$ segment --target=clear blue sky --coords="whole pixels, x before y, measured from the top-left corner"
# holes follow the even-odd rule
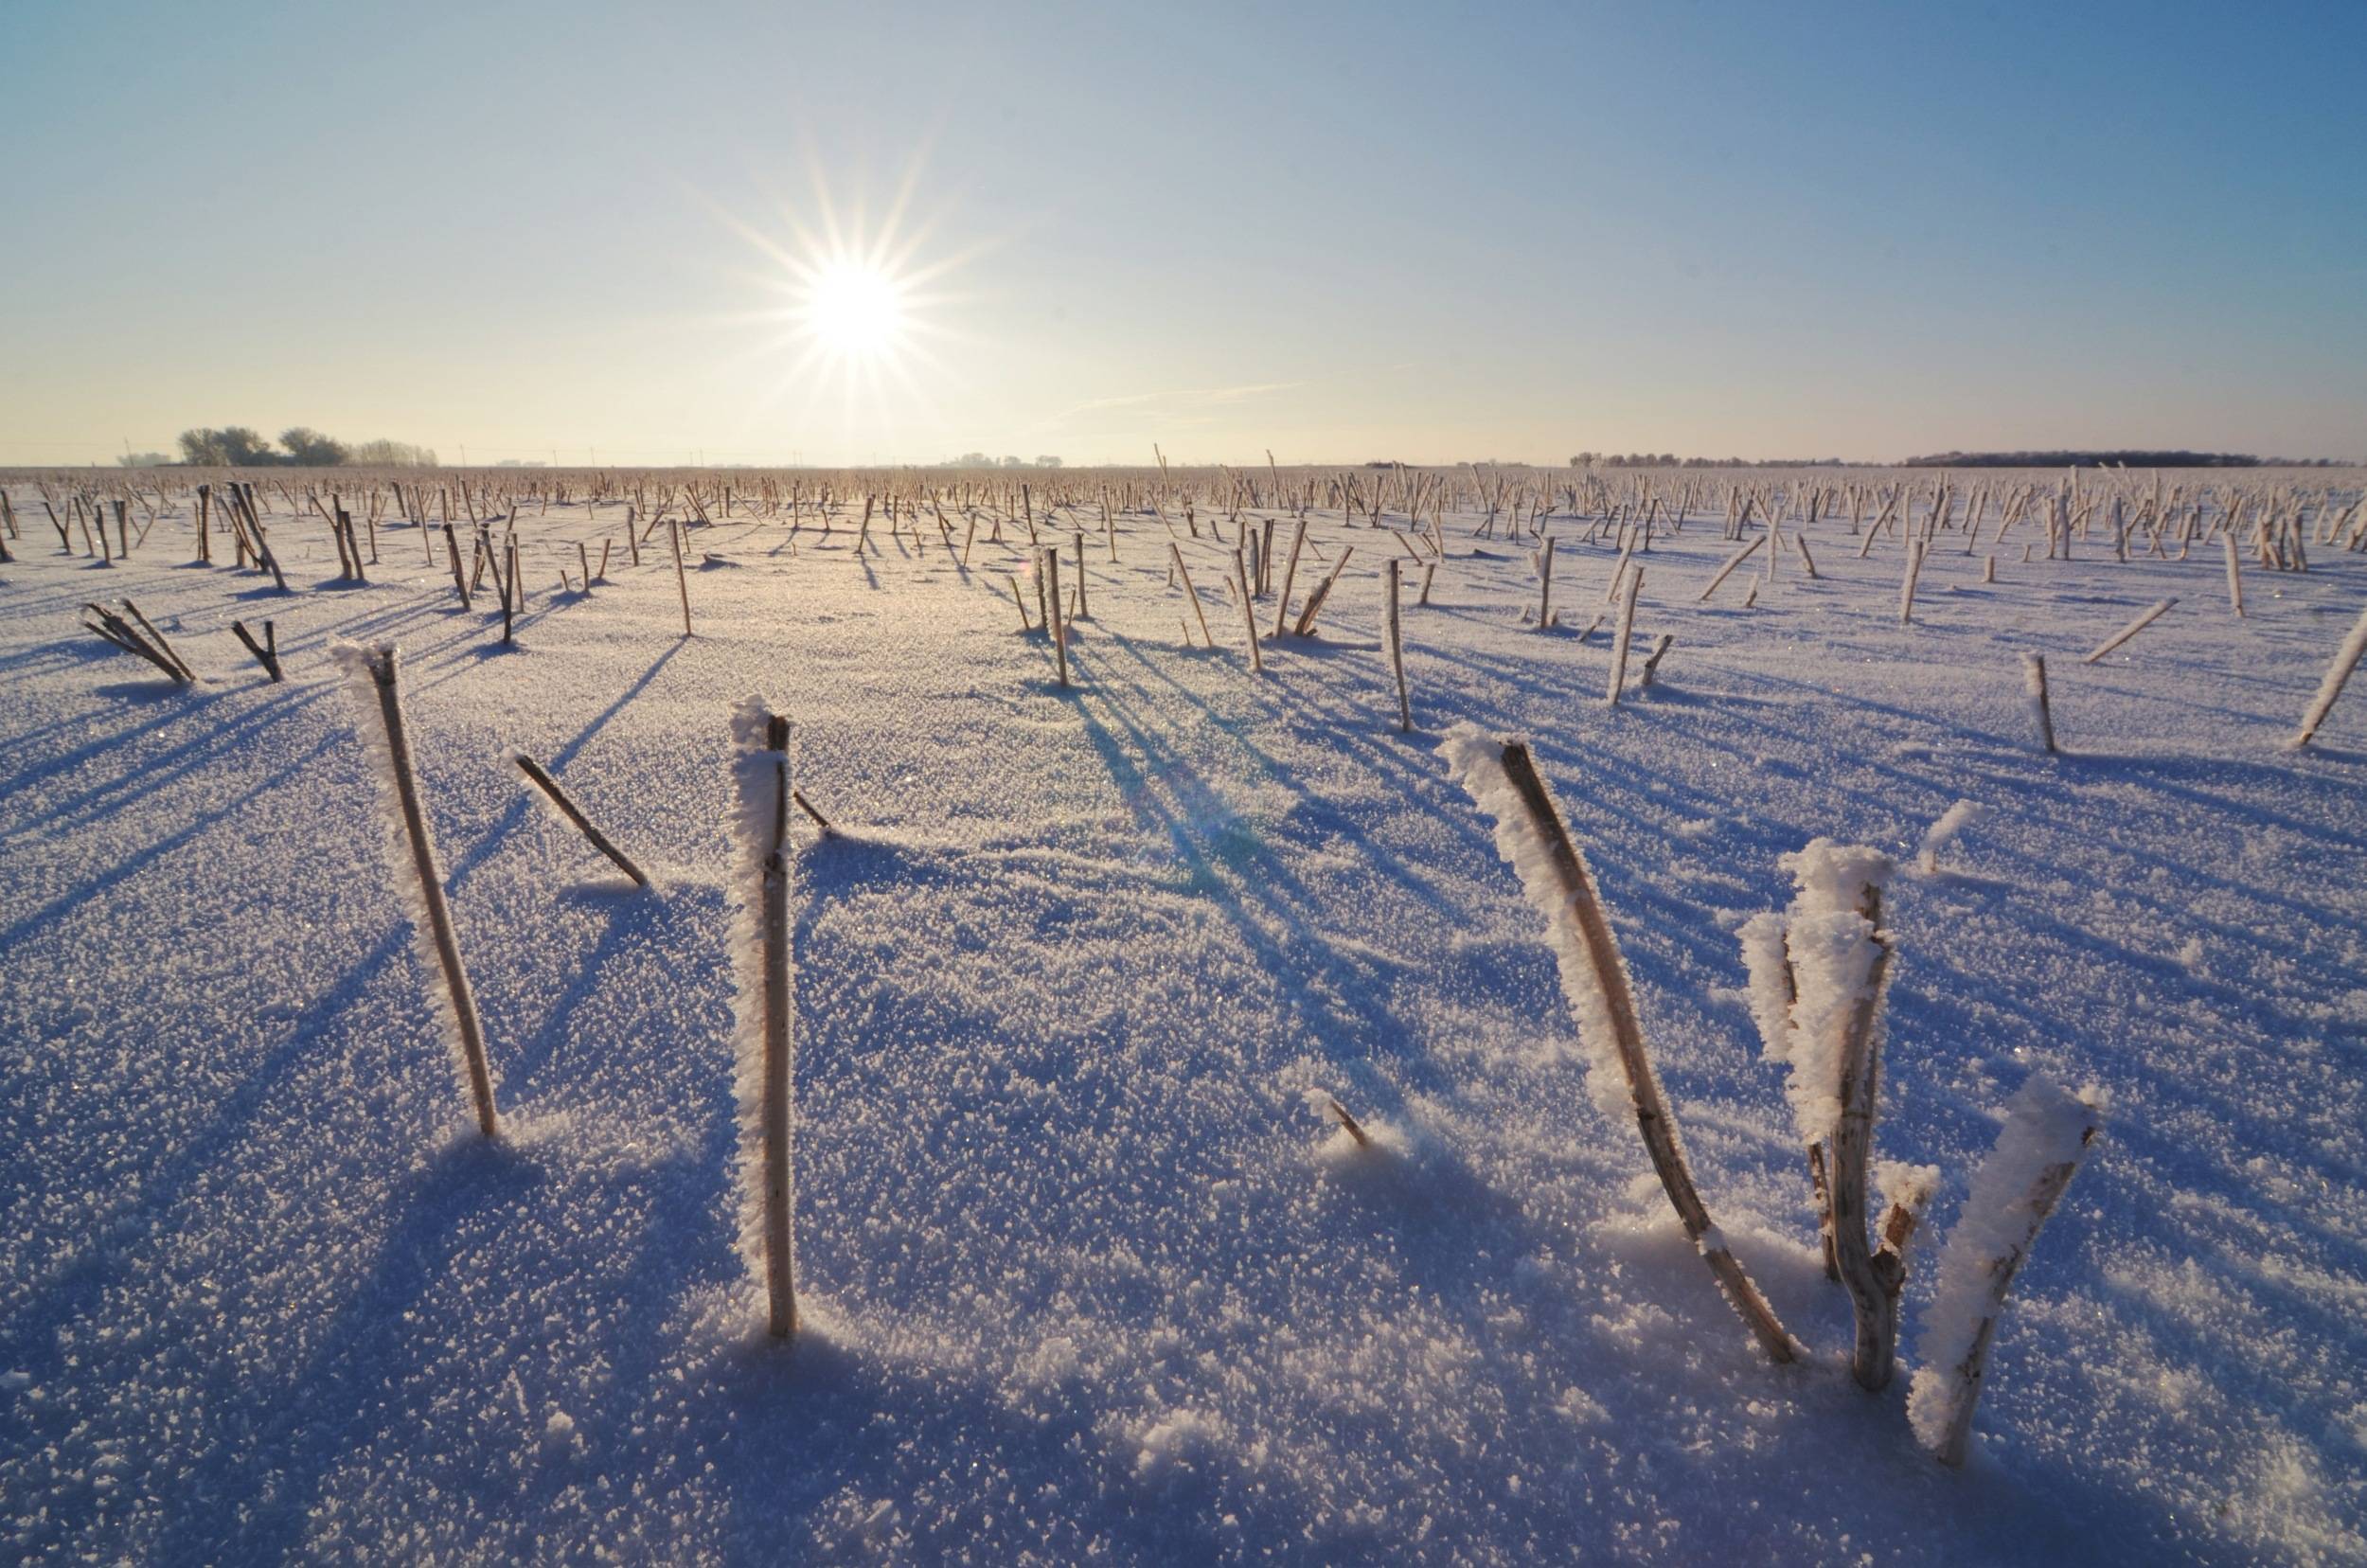
[[[99,460],[196,424],[314,425],[347,437],[395,437],[474,459],[927,461],[968,450],[1146,462],[1155,440],[1176,460],[1561,459],[1579,450],[1890,458],[1927,449],[2156,443],[2304,454],[2367,455],[2367,5],[1806,5],[1110,7],[1018,5],[9,4],[0,7],[0,462]],[[903,327],[854,361],[809,352],[792,265],[826,233],[826,205],[846,242],[904,280]]]

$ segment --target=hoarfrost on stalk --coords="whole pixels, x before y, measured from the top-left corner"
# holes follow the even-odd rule
[[[760,1286],[766,1283],[764,1227],[765,1157],[762,1121],[765,1080],[765,985],[762,911],[764,882],[774,824],[786,811],[786,753],[767,746],[770,713],[762,700],[752,696],[739,704],[732,717],[734,805],[729,823],[734,853],[729,885],[732,962],[735,986],[735,1081],[739,1129],[736,1216],[739,1249],[752,1275]],[[792,1165],[791,1205],[794,1213],[794,1168]]]
[[[1985,813],[1985,807],[1970,799],[1958,799],[1926,831],[1918,847],[1917,858],[1919,868],[1928,875],[1935,871],[1938,855],[1967,827]]]
[[[1908,1408],[1917,1437],[1936,1452],[1946,1442],[1967,1400],[1978,1399],[1982,1369],[2007,1287],[2087,1149],[2106,1107],[2103,1092],[2091,1086],[2073,1093],[2036,1074],[2010,1098],[1996,1144],[1973,1178],[1963,1210],[1943,1249],[1934,1298],[1925,1312]]]
[[[1553,867],[1550,846],[1531,821],[1520,794],[1502,766],[1504,742],[1468,723],[1450,728],[1438,749],[1450,774],[1492,820],[1494,840],[1500,855],[1514,869],[1526,900],[1545,919],[1546,933],[1587,1060],[1586,1083],[1591,1099],[1615,1123],[1633,1122],[1635,1107],[1618,1054],[1608,997],[1601,990],[1572,900],[1563,894]]]
[[[445,877],[423,806],[420,816],[426,839],[414,848],[402,807],[402,784],[375,669],[382,659],[391,670],[399,655],[395,643],[365,645],[340,639],[331,642],[328,650],[350,702],[355,730],[377,783],[373,809],[391,882],[410,925],[418,963],[445,1004],[432,1008],[465,1100],[475,1096],[461,1020],[464,1009],[473,1017],[475,1005],[464,972],[457,979],[446,973],[420,879],[422,863],[439,888]],[[489,1059],[486,1068],[491,1089],[498,1092]]]

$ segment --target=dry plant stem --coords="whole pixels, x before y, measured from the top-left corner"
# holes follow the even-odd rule
[[[520,579],[516,543],[513,537],[505,546],[507,564],[501,579],[503,621],[503,642],[506,646],[513,643],[514,615],[523,603],[523,584]]]
[[[1188,570],[1181,555],[1179,547],[1171,540],[1170,552],[1173,563],[1189,598],[1199,624],[1202,640],[1213,649],[1213,638],[1209,635],[1205,621],[1204,609],[1189,576]]]
[[[1788,1364],[1797,1359],[1797,1345],[1722,1239],[1700,1197],[1676,1139],[1673,1121],[1649,1063],[1627,972],[1592,879],[1523,744],[1507,741],[1500,762],[1547,851],[1551,869],[1568,902],[1609,1015],[1614,1044],[1646,1152],[1689,1239],[1693,1241],[1729,1300],[1772,1362]]]
[[[449,561],[453,574],[455,588],[465,613],[471,609],[469,583],[460,563],[454,526],[447,522],[442,526],[447,545]]]
[[[185,680],[193,682],[195,678],[193,669],[169,643],[161,632],[152,625],[130,599],[126,598],[122,602],[125,610],[140,627],[153,644],[162,650]]]
[[[1696,602],[1706,602],[1732,572],[1735,569],[1764,543],[1767,536],[1763,534],[1754,537],[1748,543],[1731,554],[1698,597]]]
[[[1909,542],[1908,559],[1901,586],[1899,613],[1899,623],[1902,627],[1912,624],[1914,597],[1925,554],[1925,544],[1921,539],[1913,539]]]
[[[1550,629],[1550,599],[1555,551],[1555,541],[1549,537],[1544,542],[1539,560],[1539,593],[1536,625],[1536,630],[1541,633]]]
[[[1639,690],[1648,688],[1653,683],[1658,666],[1666,652],[1673,644],[1673,633],[1664,632],[1658,638],[1652,650],[1640,668],[1638,686]]]
[[[2245,616],[2241,579],[2236,544],[2232,531],[2222,535],[2225,553],[2225,565],[2231,610],[2239,619]]]
[[[2083,658],[2081,664],[2091,665],[2130,640],[2141,631],[2174,606],[2179,600],[2174,597],[2158,601]]]
[[[2023,659],[2026,690],[2039,732],[2042,749],[2052,756],[2058,751],[2053,721],[2045,663],[2042,655],[2025,652]]]
[[[1633,615],[1643,573],[1641,568],[1632,568],[1628,576],[1620,600],[1612,651],[1612,661],[1605,702],[1607,705],[1616,707],[1621,698],[1631,639]]]
[[[1814,1203],[1819,1221],[1821,1251],[1827,1280],[1837,1283],[1842,1279],[1837,1259],[1833,1216],[1824,1146],[1821,1141],[1808,1146],[1807,1152]]]
[[[1311,633],[1318,614],[1353,554],[1353,546],[1344,546],[1341,556],[1308,597],[1292,630],[1294,636],[1305,637]]]
[[[548,773],[523,752],[512,753],[512,759],[528,779],[540,789],[561,813],[592,846],[624,872],[636,885],[646,889],[651,885],[650,880],[643,871],[595,826]]]
[[[792,1337],[798,1327],[793,1277],[790,1121],[792,997],[790,992],[787,825],[793,792],[790,771],[788,720],[768,714],[766,739],[775,787],[765,828],[760,910],[762,954],[762,1084],[759,1114],[762,1144],[763,1204],[762,1227],[770,1335],[777,1340]]]
[[[1370,1138],[1355,1118],[1347,1112],[1336,1098],[1326,1096],[1326,1108],[1343,1129],[1349,1134],[1360,1149],[1368,1149],[1372,1147]]]
[[[2051,1165],[2040,1175],[2022,1200],[2027,1221],[2017,1241],[1988,1261],[1986,1301],[1970,1351],[1962,1363],[1947,1371],[1958,1385],[1949,1425],[1934,1455],[1942,1465],[1960,1468],[1967,1457],[1972,1423],[1985,1377],[1985,1364],[2013,1279],[2040,1230],[2060,1201],[2078,1167],[2075,1161]],[[2082,1143],[2092,1139],[2094,1129],[2090,1128]]]
[[[2333,708],[2349,678],[2367,651],[2367,609],[2363,611],[2331,662],[2296,735],[2289,743],[2291,749],[2300,749],[2308,745]]]
[[[792,795],[793,803],[812,820],[823,837],[837,837],[837,831],[828,820],[822,815],[799,791],[792,789]]]
[[[677,523],[669,526],[668,533],[684,620],[684,636],[688,637],[693,634],[683,557],[682,525]]]
[[[153,644],[127,620],[95,603],[86,603],[83,608],[98,617],[98,622],[82,621],[84,627],[121,650],[143,658],[177,684],[188,684],[191,676],[162,649]]]
[[[266,671],[270,681],[274,684],[282,683],[284,676],[276,650],[276,640],[273,636],[273,622],[264,622],[266,643],[258,644],[243,623],[234,620],[231,627],[234,633]]]
[[[1295,527],[1278,598],[1272,634],[1278,638],[1284,633],[1290,599],[1298,561],[1306,540],[1307,523],[1302,517]]]
[[[475,1004],[462,961],[418,789],[397,685],[396,651],[391,644],[368,651],[365,658],[385,731],[390,772],[434,946],[445,982],[447,999],[454,1011],[480,1133],[490,1138],[498,1130],[489,1068]]]
[[[1233,576],[1237,597],[1242,612],[1249,653],[1253,672],[1263,674],[1262,651],[1250,596],[1246,563],[1241,552],[1237,548],[1233,560]]]
[[[1056,652],[1058,685],[1064,689],[1070,686],[1066,638],[1066,625],[1063,617],[1059,576],[1059,564],[1057,546],[1044,549],[1042,553],[1042,579],[1047,597],[1046,606],[1047,623]]]
[[[1851,1297],[1857,1327],[1851,1372],[1861,1387],[1878,1393],[1894,1377],[1898,1301],[1875,1266],[1868,1237],[1867,1182],[1879,1077],[1878,1021],[1894,946],[1884,933],[1875,932],[1877,953],[1864,994],[1858,998],[1848,1014],[1840,1057],[1841,1112],[1831,1149],[1829,1193],[1835,1238],[1835,1259],[1843,1284]],[[1878,915],[1878,901],[1869,918]]]
[[[1410,704],[1402,652],[1399,602],[1399,562],[1395,557],[1386,563],[1385,612],[1385,630],[1399,709],[1399,727],[1401,732],[1411,732]]]

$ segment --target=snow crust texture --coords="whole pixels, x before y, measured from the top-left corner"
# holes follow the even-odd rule
[[[1817,580],[1789,547],[1698,602],[1725,555],[1715,508],[1638,545],[1637,639],[1677,636],[1652,685],[1605,707],[1607,638],[1532,629],[1527,543],[1450,509],[1428,605],[1404,597],[1414,736],[1398,735],[1375,562],[1423,545],[1317,514],[1296,595],[1355,545],[1311,637],[1271,640],[1261,678],[1214,598],[1235,544],[1168,507],[1218,646],[1187,649],[1158,518],[1122,512],[1112,565],[1090,505],[1039,528],[1093,533],[1067,693],[1009,597],[1026,530],[948,554],[931,516],[798,531],[707,505],[687,638],[663,539],[632,566],[617,504],[518,509],[526,599],[507,651],[489,591],[466,614],[417,530],[382,518],[369,585],[339,584],[327,530],[259,490],[291,594],[264,574],[197,568],[186,508],[113,569],[57,553],[34,493],[8,480],[25,532],[0,574],[0,1559],[32,1562],[514,1561],[2358,1563],[2367,1547],[2367,726],[2356,680],[2305,751],[2283,749],[2367,595],[2367,555],[2314,550],[2308,573],[2248,572],[2245,619],[2219,610],[2219,555],[2042,562],[1932,548],[1902,629],[1897,539],[1859,557],[1845,510],[1809,526]],[[1933,876],[1893,879],[1879,918],[1895,935],[1880,1142],[1942,1172],[1903,1307],[1912,1354],[1883,1397],[1850,1382],[1848,1302],[1823,1275],[1785,1051],[1771,1048],[1767,913],[1806,897],[1778,862],[1821,836],[1904,861],[1959,799],[1987,808]],[[747,950],[732,703],[752,690],[794,722],[797,785],[842,833],[792,817],[800,1336],[772,1345],[741,1251],[736,955]],[[1817,1356],[1779,1369],[1753,1348],[1674,1220],[1603,1072],[1517,824],[1496,823],[1486,737],[1523,736],[1593,870],[1701,1193],[1782,1319]],[[483,1140],[436,1047],[446,1021],[385,837],[380,764],[329,647],[396,642],[420,782],[501,1095],[502,1136]],[[1966,1271],[2071,1116],[1998,1114],[2033,1078],[2108,1091],[2112,1120],[2014,1281],[1963,1471],[1931,1463],[1908,1421],[1909,1382],[1962,1345]],[[203,677],[187,691],[74,627],[94,582],[134,599]],[[638,893],[524,790],[502,748],[528,751],[659,884]],[[1556,516],[1555,602],[1599,608],[1618,546]],[[1840,850],[1808,866],[1840,996],[1861,949]],[[2017,667],[2048,653],[2063,756],[2036,749]],[[2148,602],[2190,604],[2095,668],[2076,659]],[[274,617],[289,680],[268,685],[227,627]],[[556,574],[615,535],[606,582],[559,597]],[[1336,1096],[1372,1148],[1308,1104]]]

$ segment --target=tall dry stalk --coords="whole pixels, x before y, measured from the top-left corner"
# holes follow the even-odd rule
[[[1262,650],[1250,593],[1248,571],[1242,551],[1237,547],[1233,556],[1233,580],[1237,600],[1243,615],[1248,650],[1253,673],[1263,674]]]
[[[1460,725],[1440,750],[1477,803],[1496,820],[1498,849],[1513,865],[1532,904],[1545,916],[1568,998],[1590,1057],[1589,1088],[1607,1113],[1623,1100],[1681,1224],[1729,1300],[1771,1360],[1785,1364],[1797,1359],[1799,1348],[1727,1245],[1698,1193],[1669,1107],[1648,1057],[1628,972],[1589,869],[1522,742],[1486,739],[1469,725]]]
[[[1399,597],[1400,587],[1398,560],[1393,557],[1387,561],[1385,571],[1385,633],[1397,698],[1400,732],[1411,731],[1410,704],[1402,652]]]
[[[734,716],[740,912],[735,933],[739,1025],[737,1080],[741,1114],[741,1244],[744,1256],[766,1289],[769,1334],[777,1339],[791,1338],[799,1327],[794,1283],[792,1160],[792,1020],[790,958],[788,824],[792,796],[788,721],[750,698]]]
[[[2051,711],[2051,703],[2044,657],[2032,652],[2022,655],[2025,693],[2044,751],[2052,756],[2058,751]]]
[[[1605,701],[1607,705],[1615,707],[1621,700],[1632,634],[1633,616],[1643,574],[1641,567],[1631,567],[1627,578],[1619,603],[1612,652],[1612,660]]]
[[[684,562],[684,525],[678,520],[669,525],[668,533],[683,617],[685,638],[693,635],[691,612],[686,588],[686,578]]]
[[[2289,748],[2297,750],[2307,746],[2331,711],[2351,675],[2367,650],[2367,609],[2363,611],[2329,665],[2297,733],[2288,744]]]
[[[511,751],[510,758],[528,780],[536,786],[554,807],[590,844],[627,875],[636,885],[646,889],[651,885],[649,877],[596,826],[552,776],[524,751]]]
[[[2174,597],[2159,601],[2139,615],[2118,632],[2097,647],[2081,660],[2082,665],[2091,665],[2122,646],[2177,604],[2178,599]]]
[[[489,1138],[498,1133],[494,1092],[479,1017],[462,960],[430,829],[423,808],[398,686],[398,654],[394,644],[364,648],[346,644],[333,650],[357,693],[379,721],[377,738],[365,742],[378,766],[384,799],[391,808],[389,840],[416,883],[416,899],[409,900],[415,927],[427,934],[429,954],[441,980],[453,1025],[455,1052],[482,1134]]]
[[[1909,1415],[1917,1435],[1943,1465],[1961,1466],[1968,1454],[1971,1427],[2008,1293],[2020,1268],[2090,1149],[2102,1124],[2103,1097],[2093,1089],[2071,1093],[2045,1078],[2033,1077],[2012,1099],[1995,1147],[1976,1174],[1960,1218],[1945,1244],[1936,1292],[1918,1347],[1922,1362],[1910,1387]]]

